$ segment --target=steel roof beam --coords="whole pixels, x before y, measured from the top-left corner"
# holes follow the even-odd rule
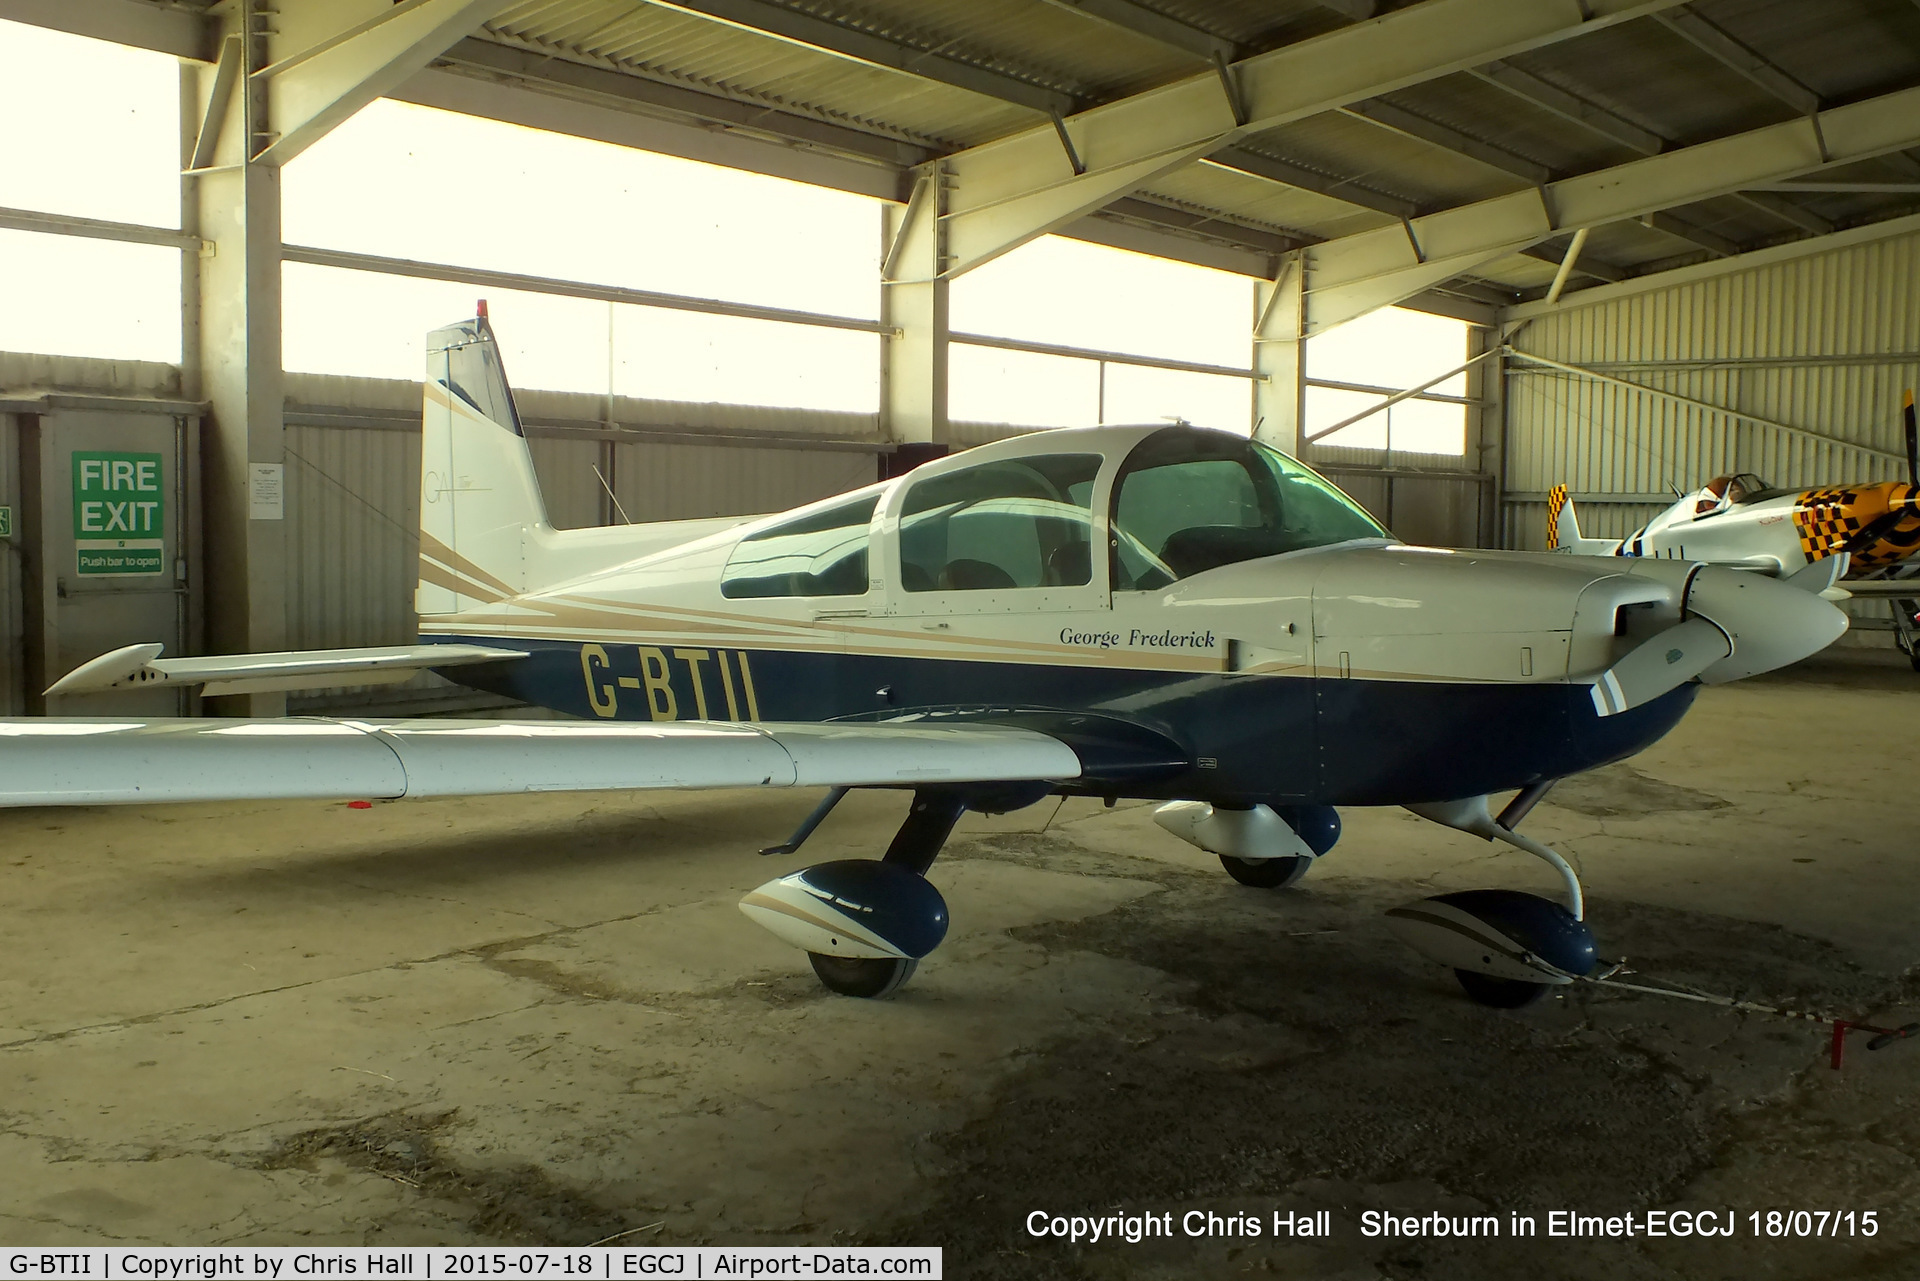
[[[1549,181],[1553,175],[1548,168],[1487,142],[1394,105],[1380,101],[1368,101],[1343,108],[1343,113],[1473,160],[1536,185]]]
[[[943,159],[955,179],[948,222],[949,259],[942,275],[956,276],[1149,183],[1156,177],[1265,130],[1672,8],[1679,0],[1582,0],[1581,5],[1517,4],[1509,0],[1426,0],[1380,17],[1241,60],[1231,66],[1232,95],[1213,69],[1073,116],[1065,123],[1087,172],[1074,174],[1050,122]]]
[[[1353,21],[1363,21],[1374,16],[1378,7],[1377,0],[1314,0],[1320,7],[1334,11]]]
[[[1497,61],[1470,72],[1475,78],[1506,91],[1565,120],[1645,155],[1657,154],[1665,148],[1667,140],[1575,94],[1562,89],[1508,62]]]
[[[1320,332],[1573,228],[1600,226],[1739,191],[1752,184],[1783,180],[1830,164],[1862,161],[1920,143],[1920,88],[1912,88],[1821,112],[1822,150],[1805,121],[1794,120],[1673,151],[1411,220],[1406,224],[1348,236],[1311,249],[1306,306],[1307,333]]]
[[[1319,173],[1296,164],[1230,146],[1208,156],[1203,163],[1231,172],[1256,177],[1337,200],[1399,219],[1411,218],[1421,210],[1414,202],[1357,186],[1353,181]]]
[[[1078,13],[1140,36],[1161,45],[1209,62],[1217,59],[1232,63],[1238,56],[1238,48],[1234,42],[1160,13],[1129,0],[1043,0],[1055,7]]]
[[[1681,6],[1668,13],[1657,15],[1657,21],[1695,47],[1742,76],[1801,115],[1811,115],[1820,109],[1819,96],[1750,48],[1689,7]]]
[[[0,0],[0,20],[14,21],[154,51],[200,62],[213,62],[216,42],[214,25],[200,14],[177,8],[162,8],[135,0]]]
[[[770,0],[653,0],[653,3],[868,65],[928,79],[1049,114],[1072,112],[1084,104],[1073,94],[1038,84],[934,51],[926,50],[794,10]]]

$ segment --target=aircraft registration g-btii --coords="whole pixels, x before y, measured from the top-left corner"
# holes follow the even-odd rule
[[[827,987],[863,997],[891,992],[945,936],[946,906],[925,875],[963,811],[1004,812],[1053,794],[1159,800],[1158,821],[1254,887],[1292,884],[1336,841],[1339,805],[1394,805],[1547,859],[1563,877],[1570,904],[1497,889],[1442,895],[1395,911],[1395,928],[1484,1002],[1517,1005],[1595,965],[1577,879],[1558,854],[1513,829],[1555,780],[1638,752],[1677,724],[1701,682],[1731,681],[1811,655],[1844,631],[1844,616],[1812,591],[1753,575],[1669,560],[1606,560],[1406,546],[1306,466],[1243,436],[1182,426],[1076,428],[1026,435],[929,463],[905,476],[775,516],[559,531],[547,524],[526,443],[483,306],[480,317],[432,334],[425,387],[418,646],[295,654],[162,658],[155,644],[103,654],[54,686],[58,695],[188,680],[211,694],[398,680],[419,669],[575,716],[567,721],[62,719],[0,721],[0,804],[37,805],[272,797],[380,798],[653,787],[797,786],[833,789],[798,832],[768,853],[793,853],[849,787],[910,789],[911,808],[883,858],[822,863],[770,881],[742,900],[746,915],[807,952]],[[1519,790],[1496,820],[1488,798]]]
[[[1549,491],[1547,539],[1549,549],[1590,556],[1660,557],[1701,562],[1782,577],[1805,573],[1844,581],[1826,584],[1829,600],[1864,595],[1890,601],[1898,645],[1920,671],[1915,612],[1920,603],[1920,444],[1916,431],[1914,398],[1909,390],[1902,408],[1909,481],[1869,483],[1798,490],[1773,488],[1751,473],[1723,475],[1678,500],[1624,540],[1584,537],[1565,484]]]

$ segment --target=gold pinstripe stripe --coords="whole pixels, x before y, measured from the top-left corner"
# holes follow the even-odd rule
[[[504,597],[516,595],[516,589],[431,535],[422,530],[420,537],[420,548],[423,556],[430,556],[448,568],[486,585]]]

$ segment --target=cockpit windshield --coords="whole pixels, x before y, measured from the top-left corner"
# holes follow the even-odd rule
[[[1114,538],[1113,590],[1150,590],[1221,565],[1357,539],[1392,537],[1349,497],[1305,466],[1260,443],[1224,433],[1177,426],[1159,431],[1138,444],[1123,464],[1114,489],[1111,525]]]
[[[1773,490],[1759,477],[1751,472],[1717,476],[1702,489],[1694,505],[1695,516],[1717,514],[1733,507],[1773,496],[1781,491]]]

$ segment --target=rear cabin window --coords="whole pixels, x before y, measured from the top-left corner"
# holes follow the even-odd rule
[[[988,463],[920,481],[910,489],[902,506],[900,542],[902,588],[909,592],[957,591],[1082,586],[1092,581],[1091,497],[1101,455],[1036,456]]]
[[[1183,578],[1230,563],[1361,538],[1385,538],[1391,535],[1343,493],[1305,466],[1262,444],[1227,434],[1174,426],[1145,439],[1127,459],[1116,484],[1112,518],[1114,590],[1153,590]]]
[[[871,494],[746,536],[729,559],[722,576],[722,596],[729,598],[803,597],[863,595],[868,589],[868,530],[879,494]]]

